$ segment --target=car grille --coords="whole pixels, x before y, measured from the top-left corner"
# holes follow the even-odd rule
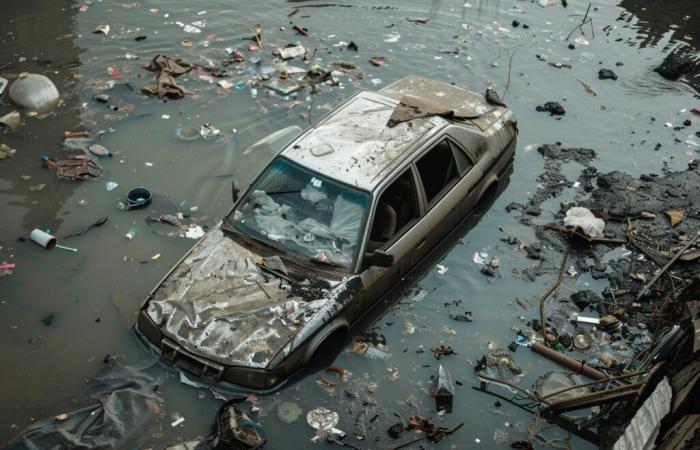
[[[190,353],[180,346],[167,338],[163,338],[161,342],[161,351],[162,357],[170,361],[184,370],[203,379],[209,380],[215,382],[220,381],[225,370],[224,366],[194,355]]]

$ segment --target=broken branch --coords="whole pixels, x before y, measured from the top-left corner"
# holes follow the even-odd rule
[[[592,18],[589,18],[588,16],[591,6],[590,2],[585,13],[585,14],[580,24],[576,25],[567,36],[565,40],[569,41],[569,39],[576,29],[580,30],[583,35],[584,33],[582,27],[588,23],[590,23],[592,36],[593,38],[595,37],[594,28],[592,22]]]
[[[562,280],[566,264],[569,255],[570,249],[568,245],[565,252],[563,257],[558,276],[556,281],[541,298],[539,303],[540,305],[540,317],[541,321],[542,333],[544,340],[545,344],[550,345],[547,338],[544,308],[544,304],[546,300],[557,288],[560,284]]]
[[[676,261],[687,249],[695,243],[700,236],[700,232],[699,232],[685,244],[668,262],[663,268],[659,270],[653,278],[641,289],[636,298],[638,302],[644,295],[655,283]]]

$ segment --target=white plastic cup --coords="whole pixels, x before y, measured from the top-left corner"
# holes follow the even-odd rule
[[[31,232],[30,239],[37,244],[49,250],[54,248],[56,246],[57,240],[55,237],[39,229],[35,229]]]
[[[136,235],[137,230],[136,228],[132,228],[126,233],[125,237],[130,240],[132,240]]]

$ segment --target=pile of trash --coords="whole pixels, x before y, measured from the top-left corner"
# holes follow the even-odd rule
[[[600,173],[588,164],[596,156],[593,150],[563,148],[559,145],[544,145],[539,150],[546,160],[540,187],[526,205],[510,204],[507,210],[520,212],[520,222],[533,227],[539,242],[520,246],[530,256],[529,247],[536,247],[536,266],[523,271],[527,278],[553,274],[554,280],[537,302],[518,302],[525,310],[538,305],[539,311],[523,326],[516,326],[517,335],[508,350],[492,350],[475,367],[485,392],[490,385],[506,387],[516,393],[512,402],[533,401],[533,414],[568,430],[566,411],[589,407],[608,395],[627,390],[630,397],[637,394],[653,361],[666,368],[670,376],[682,377],[681,372],[694,366],[692,352],[700,349],[682,338],[698,331],[698,311],[682,301],[697,284],[700,274],[700,164],[691,160],[687,170],[643,175],[637,179],[619,171]],[[520,388],[509,372],[515,355],[520,348],[528,348],[572,372],[551,372],[539,378],[532,391]],[[630,414],[609,415],[615,410],[636,411],[640,403],[626,404],[627,397],[623,397],[601,409],[587,423],[601,425],[601,434],[611,445],[619,436],[619,428],[632,418]],[[577,195],[560,203],[560,209],[554,216],[554,223],[534,224],[530,218],[540,215],[542,202],[578,187]],[[590,273],[593,279],[606,281],[608,286],[601,291],[575,289],[576,280],[584,273]],[[562,165],[571,159],[585,165],[577,182],[571,182],[561,175]],[[586,429],[577,429],[576,434],[587,440],[598,440]]]

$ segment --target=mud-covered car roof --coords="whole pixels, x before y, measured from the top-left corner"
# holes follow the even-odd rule
[[[380,183],[382,179],[391,173],[390,166],[396,166],[411,155],[405,152],[415,143],[434,134],[449,122],[440,117],[420,118],[388,128],[387,124],[398,102],[394,99],[371,92],[361,92],[336,111],[328,116],[305,133],[290,146],[283,151],[282,155],[310,169],[345,183],[370,191]]]
[[[508,110],[488,103],[483,96],[449,84],[412,75],[399,80],[378,92],[361,92],[310,129],[283,151],[282,155],[306,167],[342,182],[371,191],[413,154],[409,149],[416,151],[421,147],[413,144],[437,134],[445,125],[456,122],[474,124],[473,133],[486,130]],[[410,111],[408,115],[402,113],[402,108]],[[401,120],[393,120],[398,116],[403,116]]]

